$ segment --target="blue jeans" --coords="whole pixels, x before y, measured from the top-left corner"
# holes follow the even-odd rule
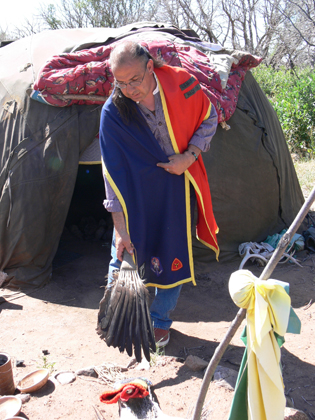
[[[154,300],[151,305],[150,310],[151,317],[154,328],[160,328],[168,331],[172,323],[170,316],[171,311],[175,309],[182,285],[179,286],[167,289],[155,288],[155,296]],[[113,271],[120,269],[121,261],[117,259],[116,249],[115,244],[115,230],[114,228],[111,250],[111,254],[112,258],[109,264],[108,279],[108,285],[113,281]]]

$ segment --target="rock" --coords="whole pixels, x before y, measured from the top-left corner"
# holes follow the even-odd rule
[[[149,362],[143,357],[140,363],[138,363],[135,367],[136,370],[150,370],[150,362]]]
[[[194,371],[200,371],[204,369],[208,366],[208,362],[202,359],[197,356],[190,355],[186,358],[185,362],[185,366]]]
[[[71,383],[75,381],[76,377],[76,375],[72,372],[60,372],[54,375],[56,380],[62,385],[70,384]]]
[[[127,369],[134,367],[136,364],[137,363],[136,358],[132,358],[127,365]]]
[[[217,386],[222,386],[228,389],[233,390],[235,389],[238,373],[237,371],[224,367],[219,365],[216,370],[214,374],[213,380],[215,381]]]
[[[287,407],[286,406],[284,413],[284,420],[308,420],[309,418],[304,412],[293,408]]]
[[[75,374],[78,376],[86,376],[98,378],[98,375],[95,370],[93,366],[89,367],[87,367],[76,371]]]
[[[26,393],[24,394],[25,393],[21,393],[16,395],[14,395],[22,401],[22,404],[24,404],[28,402],[30,400],[31,396],[31,395]]]

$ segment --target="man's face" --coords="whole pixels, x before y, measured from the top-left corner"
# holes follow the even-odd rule
[[[141,61],[136,59],[125,65],[115,69],[113,69],[113,74],[115,78],[118,83],[124,83],[128,85],[121,90],[124,95],[129,98],[136,102],[142,101],[154,90],[155,86],[155,80],[152,73],[154,66],[152,60],[149,60],[146,65]],[[130,82],[142,81],[139,86],[130,86]]]

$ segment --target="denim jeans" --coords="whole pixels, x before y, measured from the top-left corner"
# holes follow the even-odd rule
[[[167,289],[155,288],[155,296],[154,300],[151,305],[150,310],[151,317],[154,328],[160,328],[165,330],[169,329],[172,323],[170,316],[171,311],[175,309],[182,285]],[[111,250],[111,254],[112,258],[109,264],[108,279],[108,285],[113,281],[113,271],[120,269],[121,261],[117,259],[116,249],[115,244],[115,230],[114,228]]]

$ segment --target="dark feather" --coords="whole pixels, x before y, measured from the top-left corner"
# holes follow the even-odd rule
[[[101,337],[101,338],[105,338],[106,333],[104,320],[108,309],[111,295],[111,288],[107,287],[105,291],[104,296],[100,303],[98,315],[98,319],[97,332]]]
[[[110,300],[112,288],[117,280],[118,280],[119,271],[117,270],[113,272],[113,282],[105,288],[104,296],[100,302],[99,306],[98,319],[98,327],[100,330],[100,325],[102,320],[106,315],[109,306],[108,305]]]
[[[132,289],[130,294],[131,296],[130,300],[131,304],[130,309],[130,314],[128,320],[127,318],[127,322],[129,322],[128,327],[128,331],[126,335],[126,350],[129,356],[131,357],[133,352],[132,346],[133,340],[133,329],[135,321],[134,322],[136,309],[135,305],[136,303],[135,297],[135,293],[134,289]],[[128,313],[129,311],[129,306],[128,308]]]
[[[155,339],[154,330],[151,318],[149,307],[149,293],[146,287],[145,292],[146,297],[145,312],[148,329],[148,338],[149,346],[152,352],[156,352],[156,346]]]
[[[113,342],[116,334],[118,334],[118,326],[120,322],[121,312],[122,307],[124,302],[125,294],[125,290],[126,290],[124,281],[118,280],[118,283],[116,287],[115,299],[111,299],[109,304],[113,307],[114,311],[111,321],[109,326],[108,333],[106,336],[106,342],[108,346],[114,345],[113,344]]]
[[[120,334],[118,345],[120,352],[122,352],[129,346],[127,353],[131,353],[132,355],[132,339],[130,342],[130,347],[129,345],[128,338],[128,334],[131,315],[132,308],[133,304],[132,299],[132,292],[129,287],[126,287],[126,295],[125,299],[126,307],[125,315],[123,321],[123,325],[122,330]]]
[[[108,330],[114,314],[116,306],[115,305],[117,301],[118,303],[117,296],[117,291],[119,288],[119,280],[116,280],[112,286],[109,288],[111,289],[110,300],[108,301],[107,308],[104,318],[103,318],[101,323],[101,327],[104,332]],[[120,298],[120,293],[119,296]]]
[[[109,322],[111,318],[112,314],[111,316],[110,314],[112,310],[110,302],[112,297],[113,287],[110,287],[106,292],[107,295],[108,293],[109,300],[108,298],[107,306],[105,310],[100,318],[99,327],[101,330],[104,338],[108,331],[109,326]]]
[[[126,312],[128,305],[130,296],[129,295],[129,288],[124,282],[123,288],[123,292],[122,301],[119,312],[118,317],[119,322],[118,323],[116,329],[114,333],[113,347],[115,348],[117,347],[119,342],[122,341],[121,336],[124,335],[124,325],[126,317]]]
[[[123,324],[121,332],[119,336],[117,345],[120,352],[123,353],[126,348],[126,343],[128,328],[128,324],[126,316],[125,317],[123,321]]]
[[[140,322],[140,316],[141,311],[140,300],[139,295],[137,290],[136,289],[135,296],[136,316],[135,320],[134,333],[133,339],[134,349],[135,355],[137,362],[141,362],[141,343]]]
[[[106,287],[105,290],[104,295],[99,305],[98,320],[98,324],[100,323],[105,314],[107,310],[108,303],[110,298],[111,291],[109,287]]]
[[[150,360],[150,348],[148,330],[146,311],[145,307],[147,303],[146,301],[145,286],[143,285],[142,284],[140,288],[139,286],[140,316],[140,327],[142,346],[143,351],[144,355],[149,362]]]

